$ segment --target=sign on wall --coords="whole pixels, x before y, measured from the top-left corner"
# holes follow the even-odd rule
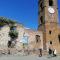
[[[23,36],[22,41],[22,43],[28,44],[28,36]]]

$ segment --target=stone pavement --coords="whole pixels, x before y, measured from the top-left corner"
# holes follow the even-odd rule
[[[54,57],[43,56],[43,57],[34,56],[28,55],[29,56],[17,55],[0,55],[0,60],[60,60],[60,56]]]

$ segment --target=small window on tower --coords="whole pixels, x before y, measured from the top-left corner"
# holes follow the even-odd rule
[[[49,34],[51,34],[51,30],[50,29]]]
[[[52,41],[50,41],[50,44],[52,44]]]
[[[49,0],[49,6],[53,6],[53,0]]]
[[[60,44],[60,35],[58,35],[59,42]]]
[[[43,16],[40,17],[41,24],[45,23],[43,21]]]
[[[40,6],[42,10],[43,7],[43,4],[41,2]]]

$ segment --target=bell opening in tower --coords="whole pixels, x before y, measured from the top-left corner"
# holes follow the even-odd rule
[[[53,0],[49,0],[49,6],[53,6]]]

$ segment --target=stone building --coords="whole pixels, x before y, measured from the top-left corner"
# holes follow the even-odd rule
[[[39,53],[38,50],[41,49],[44,51],[47,51],[48,53],[48,49],[51,48],[52,50],[56,49],[58,54],[59,52],[60,54],[60,26],[58,20],[58,11],[57,0],[38,0],[38,23],[39,21],[38,26],[38,30],[36,31],[25,27],[20,24],[16,24],[16,29],[18,33],[18,38],[16,40],[15,50],[18,51],[25,49],[29,49],[28,50],[32,51],[37,54]],[[10,39],[11,39],[8,34],[9,34],[10,28],[8,25],[6,25],[1,28],[0,29],[0,50],[5,50],[3,51],[8,50],[7,44]],[[35,50],[37,52],[34,52]]]
[[[43,36],[42,32],[33,30],[29,28],[23,27],[22,27],[19,25],[17,25],[17,30],[19,34],[17,39],[17,43],[16,46],[17,50],[20,50],[27,49],[31,51],[35,50],[38,51],[38,49],[41,49],[39,48],[43,49]],[[23,44],[24,44],[24,45],[23,46]]]
[[[23,25],[17,24],[16,23],[16,28],[15,29],[17,30],[18,34],[18,38],[16,39],[16,43],[15,47],[10,49],[11,51],[11,52],[15,53],[13,52],[17,53],[15,52],[20,51],[24,49],[27,50],[27,49],[32,51],[37,49],[38,51],[39,48],[43,49],[43,37],[41,36],[43,36],[42,32],[33,30],[22,26]],[[11,37],[10,39],[9,33],[10,29],[9,25],[6,25],[0,28],[0,51],[4,51],[7,52],[8,50],[8,41],[10,41]],[[24,44],[24,45],[23,46],[23,44]]]
[[[28,50],[33,51],[33,54],[39,54],[39,49],[42,49],[43,51],[43,36],[42,32],[29,29],[25,29],[25,33],[27,33],[29,38],[28,39]]]

